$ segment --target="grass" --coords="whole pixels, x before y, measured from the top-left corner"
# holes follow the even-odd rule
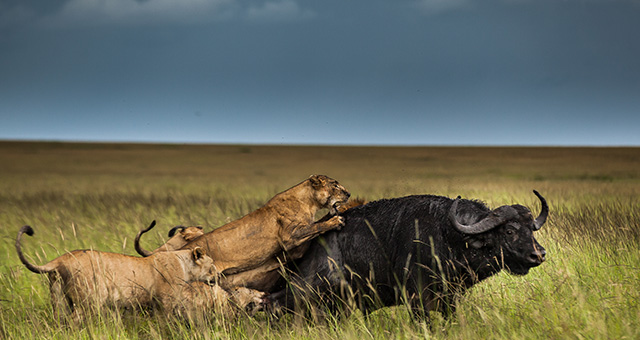
[[[640,337],[640,148],[588,148],[336,147],[201,145],[89,144],[0,142],[0,338],[86,339],[101,338],[150,339],[194,338],[199,339],[404,339],[423,338],[446,339],[636,339]],[[18,262],[13,243],[18,229],[27,223],[35,229],[34,237],[23,237],[23,251],[37,263],[43,263],[71,249],[88,248],[134,254],[132,241],[137,231],[155,219],[159,225],[142,240],[148,249],[164,242],[167,230],[176,224],[203,225],[207,231],[252,211],[277,193],[316,173],[322,173],[337,179],[356,196],[374,199],[424,193],[483,199],[491,207],[518,202],[539,212],[539,203],[531,191],[539,190],[550,202],[551,216],[536,238],[548,251],[548,261],[522,278],[501,273],[475,286],[461,299],[454,318],[445,320],[434,314],[430,324],[413,321],[403,307],[384,308],[365,318],[360,312],[349,316],[332,315],[323,323],[286,317],[277,323],[263,315],[235,320],[212,318],[203,324],[189,327],[179,321],[142,313],[103,313],[78,328],[57,324],[52,315],[45,276],[33,274]]]

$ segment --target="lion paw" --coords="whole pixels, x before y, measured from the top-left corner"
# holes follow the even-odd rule
[[[335,230],[339,230],[345,225],[345,221],[344,217],[340,216],[334,216],[329,220],[330,224]]]

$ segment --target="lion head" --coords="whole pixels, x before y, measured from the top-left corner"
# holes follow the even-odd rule
[[[336,214],[339,206],[345,203],[350,198],[350,193],[341,185],[336,180],[324,175],[311,175],[309,180],[314,191],[315,198],[322,208],[329,208],[331,214]]]
[[[217,269],[212,258],[207,255],[203,248],[197,247],[191,250],[191,260],[193,261],[190,266],[187,267],[187,272],[190,276],[193,281],[217,282],[221,274]]]
[[[253,316],[258,312],[264,309],[265,305],[268,304],[267,294],[263,292],[248,288],[244,287],[235,287],[230,290],[231,297],[236,306],[240,308],[245,311],[248,315]]]

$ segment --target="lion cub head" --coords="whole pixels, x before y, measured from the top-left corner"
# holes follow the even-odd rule
[[[232,300],[238,308],[244,310],[247,314],[251,316],[255,315],[258,311],[264,310],[265,305],[268,303],[267,294],[263,292],[248,288],[244,287],[235,287],[230,290]]]
[[[322,208],[329,208],[331,214],[336,214],[338,207],[349,199],[350,193],[334,179],[323,175],[312,175],[309,179],[311,186],[314,190],[314,195],[316,200]]]
[[[204,249],[200,247],[196,247],[191,252],[193,262],[187,264],[185,270],[187,274],[191,279],[191,281],[217,282],[221,274],[217,269],[212,258],[207,255]]]

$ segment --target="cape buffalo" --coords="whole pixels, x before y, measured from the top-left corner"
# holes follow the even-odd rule
[[[296,262],[286,289],[270,295],[276,309],[291,311],[296,307],[309,306],[321,301],[331,309],[346,301],[353,307],[362,309],[365,313],[386,306],[407,304],[417,316],[425,316],[430,311],[441,311],[446,317],[453,309],[455,297],[477,283],[497,273],[503,268],[516,275],[526,275],[530,268],[540,265],[545,259],[546,250],[534,239],[533,232],[539,230],[546,221],[549,209],[545,199],[534,190],[542,205],[540,215],[534,219],[529,209],[521,205],[502,206],[492,210],[479,201],[428,195],[417,195],[376,201],[348,210],[342,214],[346,222],[341,231],[331,231],[314,241],[304,256]]]

